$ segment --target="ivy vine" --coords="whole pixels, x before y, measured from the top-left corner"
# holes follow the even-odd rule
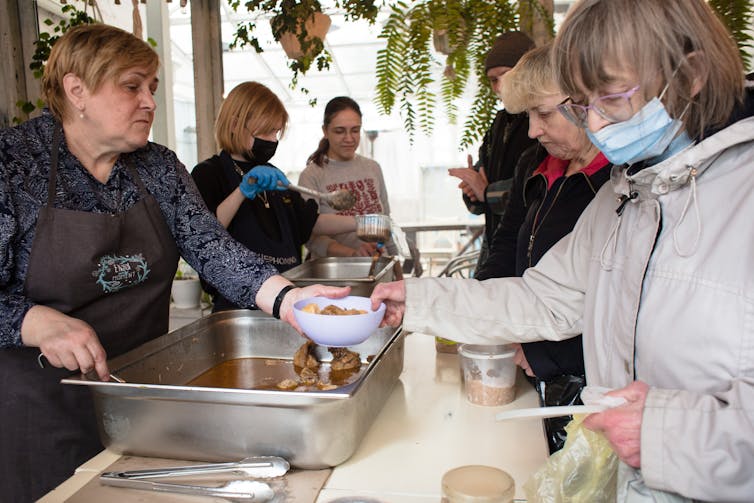
[[[88,14],[86,10],[80,10],[70,3],[61,6],[63,17],[57,22],[47,18],[41,22],[52,29],[48,31],[40,32],[39,37],[34,43],[35,48],[29,67],[35,79],[41,79],[53,45],[65,32],[76,26],[95,23],[100,21]],[[13,123],[18,124],[28,119],[34,111],[43,108],[46,104],[41,98],[37,98],[34,102],[22,100],[17,101],[16,105],[23,116],[13,118]],[[148,37],[147,41],[153,48],[157,45],[154,39]]]
[[[65,4],[61,9],[64,17],[56,23],[49,18],[42,20],[45,25],[51,27],[51,32],[40,32],[38,40],[34,41],[35,49],[29,67],[35,79],[41,79],[45,65],[49,57],[52,46],[67,30],[75,26],[97,22],[87,12],[79,10],[72,4]],[[19,100],[16,105],[24,117],[14,117],[13,122],[17,124],[27,120],[35,110],[43,108],[46,104],[40,97],[35,102]]]

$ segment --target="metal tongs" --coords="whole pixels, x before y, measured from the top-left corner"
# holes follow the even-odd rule
[[[269,485],[263,482],[248,480],[233,480],[221,486],[211,486],[156,482],[149,479],[227,473],[261,479],[269,479],[282,476],[291,468],[285,459],[274,456],[247,457],[237,462],[219,463],[179,467],[113,472],[107,472],[100,475],[100,482],[106,485],[164,492],[209,496],[250,501],[268,501],[274,497],[274,491]]]
[[[268,501],[273,499],[275,495],[271,487],[263,482],[247,480],[236,480],[228,482],[221,486],[208,486],[155,482],[138,479],[105,479],[101,475],[100,480],[106,485],[148,490],[159,492],[166,492],[199,496],[210,496],[234,500],[255,501]]]

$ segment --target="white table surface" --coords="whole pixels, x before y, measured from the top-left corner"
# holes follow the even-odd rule
[[[494,418],[497,412],[514,408],[537,407],[536,393],[523,378],[519,375],[517,397],[513,402],[500,408],[473,405],[467,402],[463,391],[457,355],[435,353],[434,338],[421,334],[409,334],[406,339],[404,370],[392,393],[352,457],[335,468],[315,503],[327,503],[337,499],[344,501],[373,501],[396,503],[437,503],[441,497],[441,479],[443,474],[454,467],[471,464],[495,466],[509,472],[516,482],[516,500],[523,500],[525,496],[521,487],[531,474],[547,460],[547,448],[541,421],[536,419],[496,422]],[[106,450],[77,469],[76,474],[39,501],[42,503],[63,502],[117,459],[119,455]],[[144,492],[144,501],[149,501],[149,493]]]

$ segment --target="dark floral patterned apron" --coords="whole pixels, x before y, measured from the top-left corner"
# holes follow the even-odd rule
[[[128,210],[112,214],[101,214],[54,207],[57,182],[58,155],[62,129],[58,126],[53,137],[47,206],[40,209],[25,284],[25,294],[36,303],[51,307],[88,323],[94,328],[110,359],[168,331],[171,282],[177,266],[178,252],[173,238],[156,201],[147,191],[131,162],[126,162],[129,175],[139,188],[141,198]],[[0,401],[3,413],[0,435],[0,500],[22,502],[36,500],[72,475],[76,467],[102,450],[90,391],[84,387],[59,384],[60,379],[71,375],[69,370],[50,367],[42,368],[37,364],[38,348],[22,347],[0,350]]]

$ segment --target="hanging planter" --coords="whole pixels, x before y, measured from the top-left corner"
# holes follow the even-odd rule
[[[259,19],[269,19],[273,38],[280,43],[289,59],[288,66],[292,73],[291,88],[296,88],[299,74],[305,74],[314,63],[318,71],[328,69],[332,60],[331,56],[325,48],[323,42],[331,22],[329,16],[324,12],[319,0],[229,0],[229,6],[237,11],[244,9],[253,15],[252,20],[237,26],[234,39],[230,45],[230,49],[241,48],[249,45],[258,53],[264,52],[255,33]],[[379,12],[376,0],[334,0],[333,8],[342,13],[346,21],[366,20],[370,23],[374,23]],[[306,89],[300,88],[303,92],[308,93]]]
[[[433,44],[435,51],[442,54],[447,55],[451,54],[452,50],[450,44],[450,40],[447,29],[434,29],[433,32]]]
[[[305,42],[308,46],[308,52],[305,52],[299,39],[302,34],[302,30],[298,28],[297,32],[287,31],[280,33],[279,41],[289,59],[298,60],[302,60],[305,56],[312,58],[317,47],[315,40],[316,39],[323,43],[326,35],[331,25],[331,20],[330,16],[321,12],[314,12],[304,23]]]
[[[394,109],[400,110],[406,131],[411,139],[418,129],[428,135],[432,134],[439,100],[450,123],[456,123],[458,112],[458,102],[468,85],[486,81],[484,60],[497,35],[517,28],[519,2],[512,0],[415,0],[393,4],[380,36],[387,43],[377,54],[376,102],[378,111],[384,115],[390,115]],[[478,85],[472,109],[468,113],[461,147],[467,147],[479,138],[489,126],[497,108],[498,101],[488,85]],[[438,67],[444,68],[437,95],[435,82]],[[447,57],[438,59],[438,53]]]
[[[446,11],[435,20],[432,36],[433,46],[436,52],[447,56],[452,54],[458,49],[459,44],[463,44],[467,36],[465,19],[462,17],[463,13],[459,11],[456,17],[452,19]]]

